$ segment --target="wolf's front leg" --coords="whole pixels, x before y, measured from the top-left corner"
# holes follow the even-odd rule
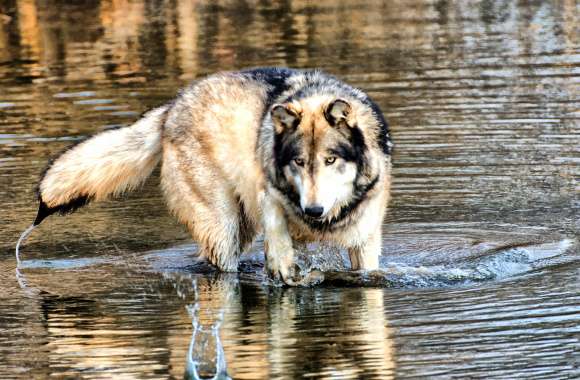
[[[267,194],[262,194],[260,203],[262,214],[262,221],[264,232],[264,242],[267,270],[273,279],[280,279],[289,285],[297,285],[293,278],[295,276],[294,263],[294,252],[292,239],[289,233],[285,214],[283,209],[279,202]]]
[[[359,246],[352,247],[348,249],[352,270],[375,270],[379,268],[379,258],[381,254],[382,237],[381,232],[381,226],[379,225],[369,237],[365,243]]]

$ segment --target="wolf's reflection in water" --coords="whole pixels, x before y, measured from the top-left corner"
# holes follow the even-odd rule
[[[320,288],[316,289],[287,289],[279,294],[276,301],[280,306],[270,308],[269,319],[273,329],[269,337],[270,345],[268,355],[272,373],[283,377],[282,364],[294,359],[295,366],[292,374],[286,374],[288,378],[299,377],[300,373],[333,378],[340,376],[347,376],[381,378],[391,375],[394,367],[393,348],[384,307],[384,291],[380,289],[366,289],[362,294],[359,290],[353,291],[339,291]]]
[[[205,378],[224,379],[229,378],[228,374],[235,374],[235,378],[295,378],[304,373],[310,373],[325,377],[348,376],[384,377],[391,374],[394,367],[393,349],[385,313],[384,289],[366,289],[361,293],[360,289],[344,290],[329,288],[281,288],[265,286],[261,283],[240,281],[237,275],[219,274],[212,278],[185,273],[169,273],[163,275],[165,281],[171,283],[179,297],[186,302],[192,321],[192,334],[186,358],[186,377],[193,379]],[[288,361],[295,362],[295,367],[290,374],[287,365]]]

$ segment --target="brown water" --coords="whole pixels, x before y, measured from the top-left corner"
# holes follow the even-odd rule
[[[3,0],[0,7],[0,378],[180,378],[220,370],[235,379],[274,378],[577,378],[580,374],[580,169],[580,7],[576,1],[332,1],[109,1]],[[51,218],[34,231],[22,248],[24,290],[15,279],[14,243],[36,214],[35,183],[48,159],[79,138],[113,126],[130,124],[143,111],[168,100],[188,81],[216,71],[271,65],[324,69],[369,92],[386,113],[396,142],[393,201],[385,224],[383,274],[353,279],[366,287],[343,287],[339,280],[317,288],[282,289],[268,285],[263,278],[260,242],[242,266],[240,275],[217,274],[194,260],[195,246],[165,209],[155,175],[142,190],[119,200],[92,205],[72,216]]]

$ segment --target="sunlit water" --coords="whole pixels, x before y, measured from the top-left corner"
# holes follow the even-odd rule
[[[574,1],[435,1],[295,2],[126,1],[78,2],[10,0],[0,2],[0,250],[0,378],[82,377],[87,378],[387,378],[574,378],[580,376],[580,93],[579,5]],[[21,264],[17,273],[14,247],[21,233],[32,223],[37,205],[33,188],[48,159],[81,137],[133,121],[144,111],[173,97],[180,86],[214,71],[273,65],[322,68],[371,94],[390,121],[395,142],[393,198],[384,230],[381,272],[348,273],[344,253],[311,246],[298,262],[304,272],[323,271],[318,287],[281,289],[263,275],[263,254],[260,240],[241,264],[239,274],[220,274],[194,258],[196,249],[186,233],[165,210],[156,175],[141,190],[122,199],[93,205],[70,216],[48,218],[20,247]]]

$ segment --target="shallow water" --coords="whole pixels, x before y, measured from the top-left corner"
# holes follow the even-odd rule
[[[209,375],[222,364],[221,377],[244,378],[571,378],[580,376],[580,98],[579,5],[574,1],[368,1],[364,2],[244,1],[95,1],[7,0],[0,5],[0,377],[177,378]],[[183,229],[166,212],[155,175],[143,189],[122,199],[91,206],[65,218],[51,217],[34,231],[21,248],[23,277],[15,277],[14,243],[35,217],[35,181],[50,157],[85,135],[134,121],[140,113],[169,99],[188,81],[216,71],[268,65],[322,68],[371,93],[391,123],[395,144],[393,198],[384,231],[383,272],[363,274],[328,273],[320,287],[283,289],[269,285],[263,275],[260,241],[242,264],[240,274],[219,274],[194,259],[196,249]],[[328,263],[330,255],[304,259],[308,268]]]

